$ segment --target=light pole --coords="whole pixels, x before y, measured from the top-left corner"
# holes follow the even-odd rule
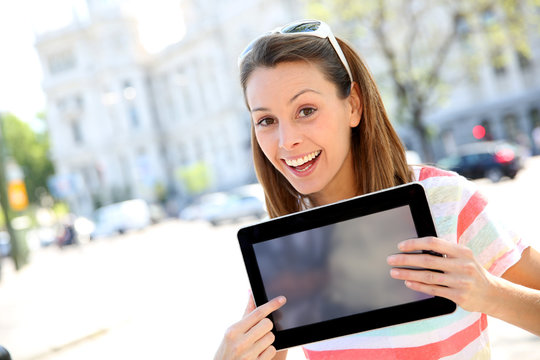
[[[9,206],[7,192],[6,171],[5,173],[6,166],[5,141],[3,133],[3,118],[0,112],[0,207],[3,213],[7,231],[10,237],[11,252],[11,256],[15,264],[15,267],[18,271],[23,264],[19,255],[19,248],[16,233],[11,224],[11,220],[9,212]]]

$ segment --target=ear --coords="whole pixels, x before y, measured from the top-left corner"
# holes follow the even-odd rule
[[[347,100],[348,100],[350,107],[350,118],[349,123],[351,128],[357,127],[360,122],[363,109],[363,105],[360,96],[359,85],[354,81],[351,86],[351,90]]]

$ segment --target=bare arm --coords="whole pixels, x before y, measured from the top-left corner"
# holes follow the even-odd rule
[[[498,283],[498,288],[496,288],[497,306],[490,315],[520,327],[533,333],[540,337],[540,253],[531,246],[523,251],[521,259],[513,266],[506,271]]]
[[[432,237],[408,240],[399,247],[402,251],[425,250],[431,250],[448,255],[444,258],[425,254],[400,254],[388,257],[388,263],[393,266],[416,266],[444,271],[443,273],[402,269],[391,269],[391,276],[397,279],[405,280],[405,285],[414,290],[450,299],[466,310],[481,312],[520,327],[535,334],[540,336],[540,278],[536,275],[540,273],[540,255],[536,250],[529,248],[524,251],[519,262],[512,267],[500,278],[491,274],[480,265],[469,248]]]

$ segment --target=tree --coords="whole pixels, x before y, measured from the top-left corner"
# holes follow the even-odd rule
[[[396,102],[394,112],[397,116],[398,121],[413,128],[421,142],[426,161],[434,160],[428,128],[425,122],[425,115],[444,99],[448,89],[456,79],[456,72],[464,78],[477,77],[478,64],[489,61],[496,71],[503,68],[508,56],[507,48],[512,48],[522,62],[526,63],[531,54],[528,38],[531,32],[538,34],[538,12],[533,10],[539,6],[537,0],[479,0],[475,1],[457,0],[373,0],[369,1],[341,0],[308,0],[308,9],[312,16],[325,19],[349,39],[361,39],[364,55],[372,50],[383,59],[386,68],[384,81],[389,80]],[[487,47],[483,52],[478,51],[477,45]]]
[[[49,141],[47,132],[36,132],[26,123],[20,120],[15,116],[10,113],[3,115],[3,123],[4,137],[7,155],[13,158],[15,161],[23,170],[29,201],[35,203],[39,202],[41,194],[47,190],[47,179],[54,174],[54,168],[49,156]]]

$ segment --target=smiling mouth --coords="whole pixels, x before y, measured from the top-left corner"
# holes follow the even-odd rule
[[[301,172],[308,170],[312,166],[314,162],[321,153],[321,150],[318,150],[308,154],[301,158],[291,160],[287,159],[284,159],[284,162],[290,167],[294,168],[294,170]]]

